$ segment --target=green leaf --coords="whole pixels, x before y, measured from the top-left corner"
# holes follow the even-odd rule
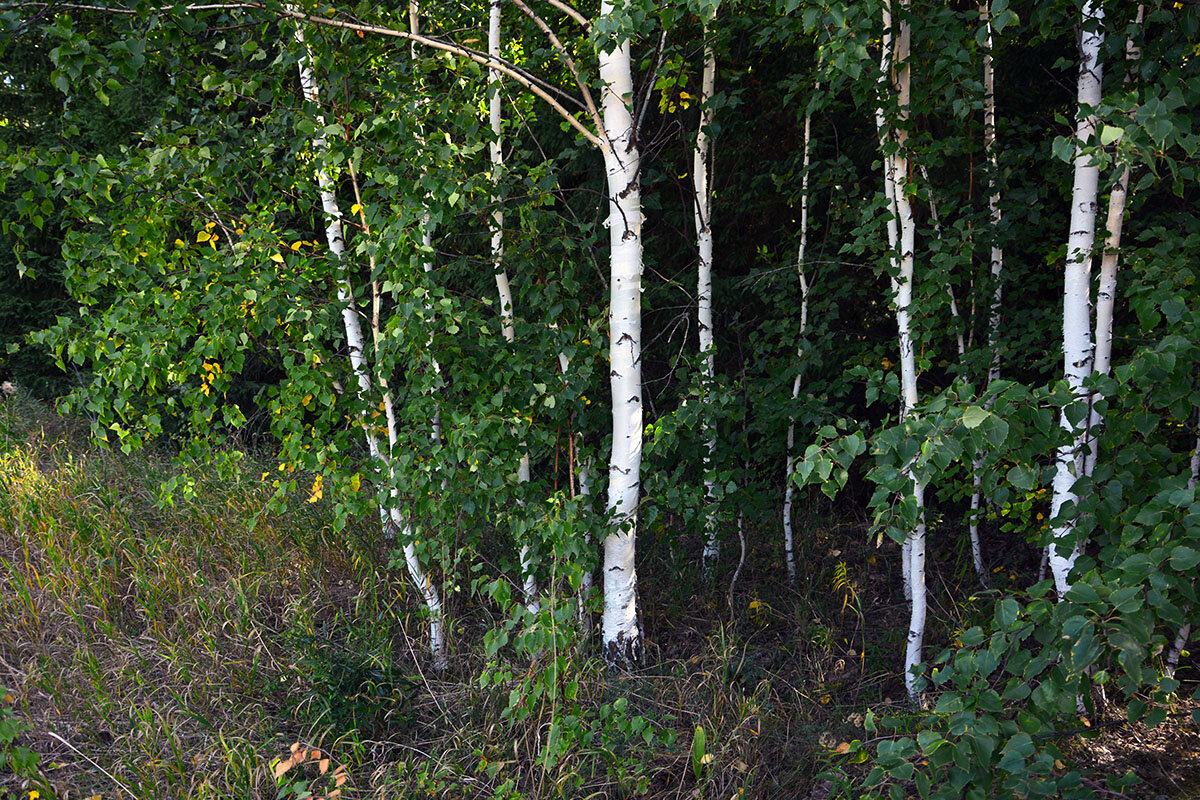
[[[990,412],[986,409],[980,406],[976,406],[972,405],[967,407],[963,414],[962,420],[965,427],[969,429],[975,429],[985,421],[990,416]]]
[[[995,616],[997,628],[1001,630],[1005,630],[1012,626],[1019,616],[1020,612],[1020,607],[1016,600],[1009,598],[1004,598],[996,605]]]
[[[1027,466],[1023,465],[1017,465],[1010,469],[1007,474],[1007,478],[1010,483],[1017,488],[1024,491],[1030,491],[1036,487],[1037,475],[1035,471]]]
[[[691,751],[691,757],[694,776],[698,781],[701,778],[705,762],[706,748],[706,734],[703,726],[696,726]]]
[[[1171,553],[1170,560],[1170,564],[1172,568],[1178,571],[1185,571],[1190,570],[1200,562],[1200,551],[1184,545],[1181,545],[1174,548]]]
[[[1121,139],[1124,133],[1123,128],[1107,125],[1103,125],[1099,138],[1101,146],[1108,146]]]

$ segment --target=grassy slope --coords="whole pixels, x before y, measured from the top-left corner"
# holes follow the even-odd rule
[[[178,500],[169,511],[158,508],[155,493],[171,468],[169,460],[145,455],[124,457],[90,449],[57,418],[30,404],[14,416],[11,399],[3,421],[7,441],[0,454],[0,643],[0,683],[16,693],[19,715],[35,723],[32,735],[51,786],[110,797],[120,785],[135,798],[273,796],[274,777],[261,767],[291,740],[316,733],[302,723],[321,717],[305,687],[297,685],[297,666],[317,634],[353,618],[358,658],[366,664],[390,631],[403,625],[404,604],[387,602],[400,589],[378,569],[353,531],[335,537],[320,508],[306,507],[281,517],[261,515],[266,496],[255,480],[220,481],[198,476],[194,500]]]

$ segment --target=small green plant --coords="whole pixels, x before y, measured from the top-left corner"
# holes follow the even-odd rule
[[[39,780],[40,755],[28,747],[16,744],[17,739],[32,727],[18,718],[14,709],[15,699],[7,689],[0,687],[0,777],[10,775],[27,780],[32,783]]]

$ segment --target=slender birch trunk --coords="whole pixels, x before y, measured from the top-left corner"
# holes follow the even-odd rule
[[[983,56],[983,89],[984,148],[988,166],[988,200],[992,237],[989,260],[993,289],[988,318],[987,343],[991,356],[986,386],[999,379],[1001,363],[999,348],[999,337],[1003,291],[1003,250],[1000,244],[1000,229],[1002,222],[1001,198],[999,184],[999,167],[996,137],[996,109],[993,53],[993,36],[991,4],[990,0],[979,6],[986,28],[986,39]]]
[[[911,0],[899,0],[900,17],[893,37],[892,1],[888,0],[883,7],[883,45],[881,82],[896,97],[897,109],[894,123],[887,122],[882,95],[876,112],[884,164],[885,195],[891,211],[888,228],[893,273],[892,281],[899,341],[901,376],[901,421],[913,416],[918,401],[915,356],[910,317],[914,282],[914,253],[915,223],[906,185],[909,168],[906,146],[911,83],[911,68],[908,62],[911,32],[907,17]],[[906,464],[904,472],[912,483],[912,493],[918,509],[918,520],[905,539],[905,562],[911,612],[904,667],[906,688],[911,698],[917,699],[913,669],[921,662],[926,610],[924,488]],[[893,153],[887,154],[889,139],[895,146]]]
[[[978,514],[980,506],[982,456],[978,456],[973,460],[971,473],[973,490],[968,521],[969,540],[974,568],[981,585],[986,587],[987,583],[978,528]],[[954,293],[951,284],[947,283],[951,315],[956,328],[956,343],[960,363],[965,363],[966,345],[963,334],[964,322],[958,310]],[[935,237],[940,240],[942,235],[939,217],[931,183],[925,166],[921,164],[918,168],[925,183],[929,198],[930,217]]]
[[[1093,369],[1098,375],[1107,375],[1111,368],[1113,339],[1112,328],[1116,297],[1119,254],[1132,167],[1126,162],[1110,194],[1106,223],[1106,236],[1104,249],[1101,259],[1095,318]],[[1098,459],[1098,438],[1104,419],[1097,406],[1101,397],[1097,391],[1089,395],[1089,411],[1087,423],[1088,438],[1084,455],[1084,475],[1093,476]],[[1126,79],[1127,84],[1133,78],[1135,65],[1140,56],[1140,50],[1131,38],[1126,45],[1126,58],[1129,68]],[[1135,24],[1141,26],[1144,14],[1144,5],[1139,5]]]
[[[991,356],[983,391],[1000,378],[999,336],[1003,293],[1003,251],[999,240],[1002,215],[1000,201],[998,153],[996,139],[996,112],[991,1],[980,3],[980,15],[985,25],[986,35],[983,56],[983,90],[984,149],[988,167],[988,201],[991,230],[991,242],[989,263],[992,282],[992,297],[989,307],[987,329],[987,346]],[[985,453],[979,451],[972,460],[972,488],[969,531],[974,566],[982,586],[987,587],[987,575],[983,560],[978,525],[982,495],[982,471]]]
[[[492,199],[494,210],[491,217],[491,255],[500,306],[502,335],[510,346],[515,342],[514,303],[509,280],[504,265],[503,254],[504,213],[500,198],[497,193]],[[502,135],[502,100],[500,92],[500,73],[494,68],[488,72],[489,98],[489,119],[493,137],[489,146],[493,184],[498,187],[502,176],[503,164]],[[525,608],[535,616],[540,609],[536,576],[532,550],[525,542],[520,545],[520,562]],[[502,0],[491,0],[489,11],[488,54],[494,58],[500,58]],[[530,481],[530,461],[527,448],[523,450],[518,466],[517,481],[522,485]]]
[[[433,251],[434,224],[429,210],[427,198],[422,210],[420,227],[421,231],[423,252],[430,255]],[[437,446],[442,440],[442,423],[439,404],[435,403],[430,434],[432,443]],[[408,10],[410,31],[414,34],[420,34],[420,9],[418,0],[410,0]],[[424,272],[430,276],[434,270],[432,256],[426,255],[422,262]],[[416,41],[410,41],[410,57],[415,64],[417,56]],[[434,374],[440,376],[441,370],[440,365],[436,358],[431,357]],[[423,146],[424,142],[422,130],[423,126],[418,121],[417,130],[417,139]],[[434,310],[431,304],[427,302],[425,308],[430,315],[431,321]],[[432,349],[433,335],[431,330],[427,343],[427,348]]]
[[[720,553],[717,526],[715,466],[716,437],[712,413],[712,393],[715,376],[715,352],[712,305],[712,280],[713,238],[711,226],[711,189],[709,178],[711,143],[708,130],[713,120],[712,100],[715,86],[716,60],[712,45],[708,38],[708,24],[702,29],[705,42],[705,58],[700,99],[701,113],[693,159],[694,212],[699,256],[698,275],[698,324],[699,346],[702,363],[703,400],[705,408],[702,425],[707,447],[703,463],[706,500],[704,515],[704,531],[705,541],[702,558],[705,575],[711,577]]]
[[[1102,67],[1098,55],[1103,42],[1103,8],[1099,0],[1085,0],[1082,13],[1081,59],[1077,89],[1078,114],[1072,197],[1064,283],[1063,326],[1064,376],[1077,403],[1086,403],[1088,394],[1084,382],[1092,367],[1091,328],[1089,300],[1091,266],[1098,201],[1099,170],[1094,158],[1082,151],[1093,141],[1097,123],[1095,111],[1101,100]],[[1082,472],[1087,433],[1085,426],[1072,423],[1064,407],[1059,424],[1070,440],[1057,449],[1051,513],[1051,519],[1059,519],[1065,508],[1072,518],[1078,498],[1073,486]],[[1069,576],[1081,550],[1081,542],[1069,541],[1076,527],[1073,518],[1057,521],[1053,530],[1049,553],[1049,562],[1060,598],[1071,586]]]
[[[577,454],[576,478],[578,486],[578,494],[581,499],[581,504],[590,512],[592,497],[591,474],[591,457],[581,458]],[[593,572],[589,569],[582,574],[580,585],[580,595],[585,598],[590,594],[593,583]],[[579,446],[582,442],[582,436],[576,438],[575,453],[579,453]],[[586,540],[590,545],[591,539],[590,534]]]
[[[639,179],[639,152],[635,139],[630,44],[627,38],[609,51],[598,54],[602,91],[603,150],[609,194],[610,274],[610,375],[613,425],[609,480],[608,509],[613,526],[604,543],[604,608],[602,618],[602,641],[605,658],[612,664],[626,666],[641,659],[642,644],[637,605],[635,550],[643,429],[641,359],[641,318],[642,220]],[[614,0],[601,0],[601,19],[614,13]]]
[[[811,113],[806,113],[803,138],[803,158],[800,200],[800,239],[797,255],[797,268],[801,292],[800,324],[798,334],[797,358],[798,372],[793,382],[792,393],[793,406],[799,398],[802,382],[802,363],[804,351],[804,337],[807,327],[809,288],[805,273],[807,238],[809,194],[808,190],[811,149]],[[789,580],[792,584],[796,584],[796,574],[792,512],[796,488],[792,479],[795,469],[795,415],[790,417],[786,440],[785,465],[785,489],[782,516],[786,562]]]
[[[336,199],[336,187],[332,177],[320,162],[328,148],[323,132],[313,137],[312,146],[318,157],[317,181],[325,220],[326,236],[330,252],[340,267],[338,282],[338,299],[343,307],[342,315],[352,369],[357,379],[361,399],[371,398],[373,392],[373,382],[365,357],[365,345],[348,269],[345,265],[345,242],[342,227],[342,215]],[[364,416],[362,423],[369,453],[373,461],[381,461],[385,465],[392,501],[390,509],[379,509],[385,535],[392,526],[404,532],[403,552],[410,576],[422,595],[430,614],[430,643],[435,669],[445,669],[447,659],[443,629],[443,613],[440,597],[430,577],[418,560],[412,529],[399,510],[395,477],[390,455],[396,442],[396,428],[389,392],[385,397],[385,406],[388,416],[389,449],[385,455],[382,451],[372,425]],[[297,26],[295,38],[303,50],[297,64],[302,90],[306,99],[316,105],[320,103],[319,89],[311,65],[311,54],[305,40],[302,27]],[[324,130],[324,118],[319,114],[316,119],[318,132]]]

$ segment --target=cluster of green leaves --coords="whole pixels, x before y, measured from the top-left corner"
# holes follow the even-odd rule
[[[41,760],[39,754],[32,750],[26,745],[16,743],[21,734],[33,728],[18,717],[13,706],[15,699],[5,688],[0,687],[0,776],[7,774],[39,786],[43,785],[40,779],[39,765]]]

